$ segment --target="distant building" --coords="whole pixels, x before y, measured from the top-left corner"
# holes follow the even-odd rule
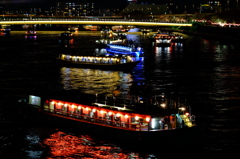
[[[121,13],[122,14],[127,14],[140,13],[144,15],[151,15],[149,16],[153,15],[166,14],[167,12],[167,7],[166,5],[158,4],[159,5],[151,4],[143,4],[131,3],[123,9]]]
[[[199,13],[217,13],[222,11],[222,7],[220,1],[206,1],[208,2],[204,4],[200,4]]]
[[[57,2],[56,9],[56,15],[59,16],[90,16],[94,14],[94,3],[83,3],[67,2]]]

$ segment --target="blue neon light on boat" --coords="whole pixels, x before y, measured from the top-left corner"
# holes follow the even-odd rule
[[[133,45],[131,46],[118,45],[108,44],[106,50],[111,53],[119,54],[123,54],[127,55],[126,54],[138,57],[142,56],[144,52],[143,51],[141,47],[137,47]]]

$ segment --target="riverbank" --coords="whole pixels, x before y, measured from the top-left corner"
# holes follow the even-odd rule
[[[166,30],[174,32],[173,31],[185,34],[191,35],[200,36],[204,38],[218,40],[223,41],[227,41],[233,43],[238,43],[240,39],[240,29],[238,28],[233,28],[210,26],[194,25],[196,26],[190,27],[184,27],[176,29],[168,29]]]
[[[240,29],[234,28],[230,28],[214,27],[204,26],[199,29],[193,29],[192,27],[178,28],[177,29],[173,28],[164,28],[162,31],[174,32],[174,34],[180,34],[186,37],[189,35],[199,36],[204,38],[218,40],[222,41],[226,41],[234,43],[238,43],[240,39]],[[77,31],[72,34],[85,35],[92,35],[92,34],[100,36],[101,35],[101,31]],[[64,31],[37,31],[37,35],[51,34],[55,34],[58,35]],[[11,31],[10,34],[25,34],[25,31]],[[126,34],[135,34],[142,35],[142,32],[126,32]],[[157,32],[151,32],[147,34],[150,36]]]

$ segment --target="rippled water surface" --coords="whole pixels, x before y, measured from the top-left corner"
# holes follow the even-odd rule
[[[119,71],[108,71],[76,68],[58,67],[56,61],[57,54],[69,52],[79,54],[89,55],[94,54],[96,47],[95,41],[101,38],[100,32],[85,32],[75,33],[73,40],[66,42],[59,41],[58,36],[59,32],[45,32],[38,32],[37,38],[29,39],[25,38],[24,32],[12,32],[10,36],[0,35],[0,51],[1,55],[0,62],[0,88],[1,92],[0,109],[0,156],[19,158],[141,158],[187,157],[196,158],[220,158],[224,155],[232,156],[236,154],[240,146],[239,138],[240,126],[239,121],[240,95],[240,62],[240,47],[230,42],[219,42],[215,40],[209,40],[199,37],[189,36],[188,40],[184,43],[176,43],[169,47],[155,47],[148,38],[147,35],[137,34],[128,35],[128,38],[133,39],[144,49],[144,56],[141,64],[136,67],[132,73],[128,73]],[[16,101],[33,90],[39,90],[43,91],[64,89],[69,90],[75,89],[87,94],[101,94],[112,92],[117,86],[121,86],[122,91],[127,90],[132,84],[132,82],[145,82],[152,85],[157,93],[166,90],[179,93],[191,105],[192,111],[197,117],[196,119],[199,126],[199,131],[197,135],[189,141],[188,139],[189,133],[170,147],[164,147],[164,143],[152,143],[158,148],[153,151],[149,150],[143,150],[133,143],[128,143],[122,145],[92,136],[88,134],[83,134],[81,130],[67,129],[44,123],[36,123],[34,124],[23,121],[22,112],[17,108]]]

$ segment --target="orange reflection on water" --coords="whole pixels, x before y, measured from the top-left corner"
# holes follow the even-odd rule
[[[107,145],[103,146],[96,145],[90,137],[86,136],[76,137],[78,136],[69,135],[63,132],[58,132],[53,134],[48,138],[43,141],[43,146],[47,146],[50,148],[50,152],[51,156],[47,158],[65,157],[63,158],[83,158],[81,157],[87,158],[110,159],[118,159],[127,158],[130,156],[129,155],[122,153],[120,149],[118,147],[110,146]]]

